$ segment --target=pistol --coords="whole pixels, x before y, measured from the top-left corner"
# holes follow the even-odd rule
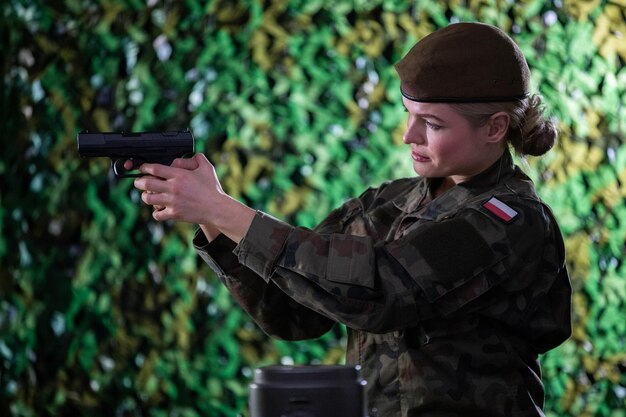
[[[187,131],[145,132],[128,133],[104,132],[82,132],[77,135],[78,154],[82,157],[107,157],[111,158],[112,169],[117,177],[138,177],[142,174],[129,174],[129,172],[136,169],[143,163],[158,163],[170,166],[174,159],[193,153],[195,148],[194,138],[191,132]],[[124,169],[125,160],[131,160],[133,164],[131,169]]]

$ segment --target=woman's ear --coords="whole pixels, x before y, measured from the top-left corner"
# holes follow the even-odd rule
[[[489,120],[487,124],[487,141],[491,143],[496,143],[501,141],[505,138],[508,131],[510,116],[505,112],[497,112],[492,115]]]

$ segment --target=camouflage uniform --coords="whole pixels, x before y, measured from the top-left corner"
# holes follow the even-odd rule
[[[430,190],[435,181],[417,177],[389,182],[345,203],[313,230],[293,227],[259,211],[245,239],[238,245],[221,235],[209,244],[200,232],[193,241],[200,255],[216,272],[240,304],[269,335],[290,340],[313,338],[325,333],[338,321],[348,327],[347,364],[360,364],[367,386],[370,417],[421,416],[541,416],[544,396],[538,355],[560,344],[569,336],[571,287],[565,265],[563,239],[549,208],[540,201],[529,178],[514,165],[508,151],[502,159],[483,173],[432,200]],[[484,204],[494,196],[504,205],[512,219],[504,219]]]

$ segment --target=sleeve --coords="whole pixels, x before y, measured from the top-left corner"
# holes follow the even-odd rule
[[[512,224],[506,224],[475,208],[464,209],[455,216],[444,220],[418,223],[402,238],[387,244],[374,242],[371,238],[331,233],[318,233],[306,229],[293,227],[261,212],[255,217],[248,233],[235,250],[239,262],[257,273],[268,283],[273,282],[297,302],[332,319],[343,323],[352,328],[379,333],[415,326],[421,321],[451,316],[469,308],[489,309],[494,301],[489,295],[494,287],[501,287],[521,265],[519,259],[540,259],[544,230],[531,209],[524,206],[519,208],[519,215]],[[538,264],[532,262],[524,268],[525,276],[530,276]]]
[[[289,340],[300,340],[319,337],[331,329],[335,321],[299,303],[287,295],[284,290],[271,281],[265,281],[254,271],[241,263],[233,253],[237,245],[225,236],[220,235],[210,243],[199,229],[194,236],[193,243],[198,254],[216,274],[221,281],[229,290],[238,303],[266,333],[274,337]],[[357,199],[352,199],[332,212],[317,226],[316,230],[340,233],[355,214],[362,209],[363,202],[369,201],[376,192],[372,187],[366,191]],[[278,229],[275,233],[281,234]]]
[[[241,306],[266,333],[274,337],[289,340],[300,340],[318,337],[327,332],[335,324],[332,320],[301,305],[288,296],[273,283],[266,283],[256,274],[246,267],[240,264],[233,252],[236,246],[234,242],[223,235],[219,235],[216,239],[209,243],[200,229],[193,239],[194,246],[199,255],[211,268]]]

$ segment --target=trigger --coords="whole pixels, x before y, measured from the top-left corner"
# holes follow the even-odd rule
[[[137,164],[135,160],[131,158],[132,159],[117,159],[112,163],[114,172],[117,177],[126,178],[131,178],[136,177],[143,176],[143,174],[128,174],[129,172],[137,169],[142,163]],[[130,169],[125,169],[124,164],[127,160],[131,161],[133,165]]]

